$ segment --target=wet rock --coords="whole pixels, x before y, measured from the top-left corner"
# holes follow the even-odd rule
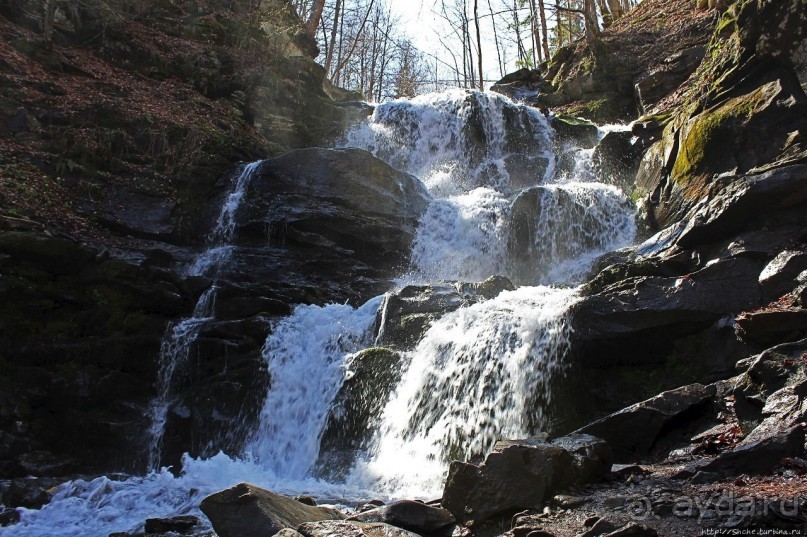
[[[447,510],[427,505],[423,503],[409,500],[403,500],[352,516],[347,519],[362,522],[383,523],[398,527],[417,533],[427,535],[435,533],[456,523],[454,516]]]
[[[385,297],[379,312],[376,344],[391,345],[402,348],[409,348],[415,345],[426,331],[431,322],[444,314],[455,310],[470,303],[467,299],[462,296],[455,286],[448,284],[442,285],[409,285],[400,290]]]
[[[373,510],[377,508],[385,505],[385,502],[378,500],[371,500],[358,508],[357,511],[361,513],[362,512]]]
[[[396,170],[368,152],[357,149],[305,149],[293,151],[263,162],[250,184],[237,225],[238,247],[233,254],[235,269],[248,267],[252,281],[260,281],[264,287],[286,289],[292,286],[323,295],[321,301],[343,301],[348,298],[365,300],[389,288],[391,273],[408,264],[408,257],[418,220],[431,199],[423,184],[413,176]],[[300,302],[311,302],[310,298],[301,298]]]
[[[610,472],[610,453],[604,442],[586,435],[573,435],[549,442],[543,437],[536,437],[526,440],[500,441],[480,466],[457,461],[451,463],[443,495],[443,505],[460,521],[469,526],[501,513],[523,509],[538,509],[546,498],[550,497],[553,492],[574,483],[579,483]]]
[[[305,537],[333,537],[337,536],[344,537],[419,537],[414,533],[391,525],[380,523],[366,523],[354,521],[324,521],[320,522],[312,522],[301,524],[297,530]]]
[[[338,520],[345,517],[339,512],[328,508],[307,506],[297,501],[245,483],[241,483],[229,489],[223,490],[205,498],[200,505],[202,511],[210,520],[216,533],[221,537],[231,537],[270,536],[285,528],[296,528],[306,522],[313,522],[325,520]]]
[[[331,479],[343,478],[352,465],[357,452],[364,447],[378,426],[385,406],[393,389],[397,384],[402,374],[400,353],[386,348],[380,347],[362,350],[350,358],[345,381],[334,399],[321,440],[320,456],[317,463],[318,471],[322,476]]]
[[[4,527],[12,525],[18,523],[20,519],[20,514],[18,510],[10,508],[2,508],[0,511],[0,527]]]
[[[492,276],[481,282],[458,282],[451,284],[409,285],[398,291],[388,294],[381,306],[376,324],[377,344],[392,346],[405,349],[413,346],[419,341],[430,325],[432,321],[451,311],[483,300],[495,298],[503,291],[516,289],[508,278],[501,276]]]
[[[666,444],[667,448],[688,441],[692,434],[686,435],[693,424],[712,415],[712,406],[716,393],[715,385],[705,386],[699,384],[694,384],[663,393],[605,417],[581,428],[578,432],[593,435],[604,439],[612,447],[616,462],[631,462],[649,455]]]
[[[598,177],[601,181],[618,186],[628,193],[634,188],[634,182],[642,155],[642,146],[633,142],[633,134],[629,131],[610,131],[605,134],[595,147],[592,159]]]
[[[163,534],[171,532],[177,533],[182,535],[191,533],[200,523],[199,518],[191,515],[182,515],[169,518],[155,518],[147,519],[145,523],[145,533]]]
[[[492,276],[481,282],[468,283],[464,282],[458,282],[455,286],[460,294],[467,299],[490,299],[494,298],[504,291],[511,291],[516,289],[513,283],[507,278],[503,276]]]
[[[547,276],[548,272],[562,262],[603,246],[600,242],[604,225],[620,226],[622,222],[604,223],[600,216],[589,210],[588,202],[568,190],[543,186],[537,186],[523,190],[514,200],[511,211],[510,230],[507,246],[516,284],[534,284]],[[626,208],[629,202],[615,197],[614,204],[624,203]],[[550,225],[553,233],[548,236],[547,229]]]
[[[44,481],[36,479],[14,479],[2,495],[2,503],[7,507],[22,507],[30,509],[39,509],[46,504],[50,502],[52,494],[49,490],[54,483],[50,481]]]
[[[574,145],[583,148],[591,148],[595,146],[599,138],[599,132],[597,126],[592,122],[565,114],[555,114],[550,119],[550,124],[554,130],[557,138],[560,142]]]

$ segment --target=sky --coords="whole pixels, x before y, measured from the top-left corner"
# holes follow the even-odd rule
[[[434,0],[410,0],[402,1],[392,0],[391,5],[392,11],[399,16],[403,25],[403,32],[409,35],[417,48],[427,53],[435,55],[444,60],[448,60],[448,55],[438,39],[437,35],[446,35],[448,31],[445,22],[436,14],[438,2]],[[494,81],[501,78],[498,66],[497,54],[489,23],[490,17],[482,18],[481,31],[483,46],[483,70],[485,74],[485,79]],[[514,50],[509,52],[511,60],[505,71],[511,72],[517,69],[514,64],[515,58]],[[481,1],[479,7],[481,15],[483,6],[487,14],[487,1]],[[461,48],[458,43],[456,49]]]

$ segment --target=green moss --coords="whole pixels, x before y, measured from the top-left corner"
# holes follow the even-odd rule
[[[705,111],[690,121],[680,134],[682,138],[679,151],[670,176],[677,185],[686,185],[696,176],[723,171],[734,157],[737,131],[754,114],[765,99],[764,87],[754,92],[730,100],[714,110]]]

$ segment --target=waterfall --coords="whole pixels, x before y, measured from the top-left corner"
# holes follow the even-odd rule
[[[319,441],[331,404],[341,385],[345,369],[345,357],[370,344],[370,331],[382,298],[377,296],[358,309],[345,305],[334,304],[323,307],[302,305],[297,307],[292,316],[285,319],[276,326],[267,340],[263,351],[271,376],[271,383],[274,388],[270,388],[261,412],[258,425],[247,450],[251,458],[278,476],[293,479],[304,479],[316,461],[319,450]]]
[[[160,468],[162,444],[171,399],[172,385],[178,370],[187,364],[192,346],[204,325],[213,320],[217,287],[215,280],[218,272],[229,259],[232,251],[232,242],[236,224],[235,217],[240,206],[249,183],[261,161],[243,164],[238,171],[218,215],[215,225],[206,238],[206,248],[196,256],[186,269],[186,276],[206,276],[214,279],[212,285],[200,295],[191,317],[182,320],[169,326],[162,340],[158,360],[158,369],[156,385],[157,394],[148,407],[151,421],[149,432],[148,467],[152,471]]]
[[[418,176],[436,197],[462,194],[484,185],[503,192],[527,184],[536,184],[553,176],[555,164],[551,131],[545,117],[534,108],[514,103],[505,97],[494,93],[471,92],[457,89],[384,103],[377,106],[369,120],[348,132],[344,141],[346,145],[366,149],[393,166]]]
[[[275,322],[262,350],[271,381],[259,418],[240,458],[219,454],[208,459],[184,458],[181,476],[156,470],[165,418],[171,401],[171,387],[202,327],[213,319],[216,285],[202,296],[193,315],[167,330],[160,357],[159,394],[152,403],[152,473],[139,477],[70,482],[58,488],[54,501],[39,511],[23,511],[21,523],[8,529],[11,536],[49,535],[55,526],[65,535],[106,535],[113,531],[137,531],[145,518],[198,512],[199,501],[208,494],[244,480],[285,494],[311,494],[322,500],[357,502],[373,498],[432,498],[439,495],[449,459],[482,456],[497,439],[532,434],[547,426],[546,408],[553,403],[552,383],[564,370],[564,358],[571,337],[565,315],[578,296],[577,286],[597,255],[631,243],[635,232],[632,206],[620,190],[596,181],[590,163],[591,151],[578,151],[574,171],[561,177],[556,171],[552,131],[542,113],[498,95],[457,90],[380,104],[368,120],[345,134],[344,144],[364,149],[421,179],[435,199],[420,220],[412,250],[410,270],[400,278],[400,284],[483,280],[493,275],[508,276],[519,288],[461,308],[435,319],[413,349],[401,351],[400,380],[390,394],[373,431],[342,483],[325,482],[314,475],[322,437],[333,403],[349,374],[352,357],[376,341],[377,312],[385,297],[378,297],[357,308],[339,304],[298,306],[290,316]],[[203,251],[188,268],[188,273],[215,278],[230,257],[237,212],[257,162],[241,168]]]
[[[348,481],[365,485],[370,483],[389,494],[419,497],[439,497],[448,460],[484,455],[498,439],[525,437],[546,425],[540,405],[534,406],[530,394],[538,394],[545,406],[551,402],[550,382],[563,368],[562,360],[569,343],[568,327],[564,322],[564,313],[574,301],[576,290],[567,288],[523,287],[513,291],[505,291],[493,299],[448,313],[432,325],[415,349],[408,354],[409,366],[384,413],[376,444],[355,467]]]

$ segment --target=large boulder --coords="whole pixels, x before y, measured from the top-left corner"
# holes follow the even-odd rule
[[[681,435],[674,431],[676,423],[680,427],[687,428],[703,417],[714,413],[715,386],[704,386],[700,384],[694,384],[665,392],[600,419],[579,429],[579,433],[593,435],[604,439],[612,447],[615,459],[619,463],[635,462],[666,449],[679,446],[670,443],[669,439],[664,437],[674,434]]]
[[[460,521],[467,525],[474,525],[496,515],[510,513],[520,510],[540,508],[543,501],[559,490],[570,485],[587,483],[602,477],[610,472],[612,457],[610,449],[605,442],[587,435],[574,435],[549,441],[544,437],[536,437],[525,440],[499,442],[480,466],[459,461],[452,462],[445,485],[442,504]]]
[[[367,152],[359,149],[303,149],[262,162],[245,195],[245,205],[237,218],[236,230],[238,247],[233,256],[232,270],[250,274],[249,281],[293,293],[298,301],[309,302],[314,294],[321,300],[367,299],[389,288],[396,271],[405,269],[418,220],[431,199],[422,183],[413,176],[396,170]]]
[[[451,311],[481,301],[494,298],[503,291],[516,289],[508,278],[501,276],[492,276],[481,282],[459,282],[440,284],[418,285],[409,285],[387,295],[379,311],[376,327],[377,343],[404,349],[410,348],[417,344],[430,325],[432,321]]]
[[[383,523],[402,528],[423,535],[431,535],[454,525],[456,521],[453,515],[445,509],[434,507],[421,502],[408,500],[402,500],[351,516],[349,520],[362,522]]]
[[[333,509],[306,505],[296,500],[245,483],[241,483],[231,488],[218,492],[203,499],[200,506],[203,513],[209,518],[216,533],[221,537],[270,537],[285,528],[295,529],[303,523],[327,520],[339,520],[345,518],[340,512]]]

